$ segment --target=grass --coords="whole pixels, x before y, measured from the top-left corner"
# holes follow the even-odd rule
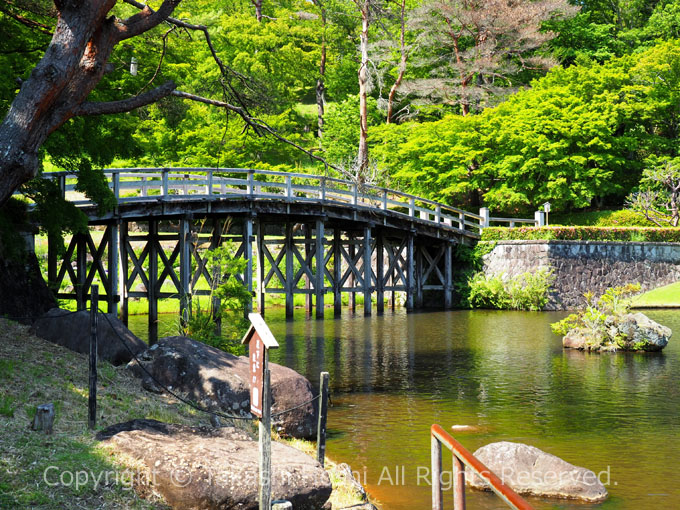
[[[672,284],[654,289],[638,296],[633,301],[632,308],[652,308],[675,307],[680,307],[680,281]]]
[[[109,483],[94,484],[90,475],[86,483],[78,484],[69,479],[69,473],[81,473],[81,478],[91,473],[122,477],[143,467],[135,460],[98,443],[87,427],[87,410],[88,386],[87,357],[30,335],[28,328],[0,318],[0,448],[0,510],[29,509],[106,509],[147,510],[168,508],[158,495],[146,493],[143,500],[125,484]],[[98,429],[137,418],[146,418],[187,425],[207,425],[209,421],[206,416],[172,398],[143,391],[138,380],[129,373],[124,366],[116,367],[102,361],[99,365],[98,407]],[[29,426],[39,404],[54,402],[56,414],[53,434],[49,436],[31,431]],[[351,506],[337,501],[359,503],[361,499],[352,500],[350,491],[333,471],[334,463],[328,463],[329,475],[337,486],[331,498],[334,507]],[[308,452],[314,451],[314,443],[291,440],[291,445]],[[63,472],[67,474],[63,484],[58,479]]]

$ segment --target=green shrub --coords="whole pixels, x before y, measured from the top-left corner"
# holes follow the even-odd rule
[[[485,228],[482,232],[482,241],[525,240],[561,240],[594,241],[649,242],[680,242],[680,228],[617,227],[578,227],[550,226],[548,227],[518,227],[514,228],[496,227]]]
[[[549,290],[554,278],[552,271],[540,269],[534,273],[525,273],[509,279],[505,279],[501,276],[488,276],[481,272],[475,274],[468,281],[468,288],[467,305],[474,308],[524,310],[539,311],[547,304]]]
[[[623,210],[586,211],[562,214],[550,214],[551,226],[588,226],[611,227],[655,227],[656,225],[648,220],[641,214],[628,209],[621,209]]]

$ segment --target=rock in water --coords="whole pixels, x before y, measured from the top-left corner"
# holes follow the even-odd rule
[[[637,313],[625,314],[618,322],[617,328],[619,335],[623,336],[630,350],[658,351],[664,348],[667,344],[672,333],[671,329],[660,324],[650,319],[642,313]]]
[[[563,346],[567,348],[594,351],[660,351],[667,345],[672,332],[669,328],[655,322],[641,312],[607,317],[602,328],[594,330],[579,327],[569,330],[563,339]]]
[[[473,454],[505,483],[518,493],[553,498],[574,499],[592,503],[605,500],[608,496],[607,490],[594,472],[582,467],[575,466],[553,455],[547,453],[535,447],[519,443],[505,442],[497,442],[484,446]],[[471,486],[478,489],[488,489],[484,481],[468,469],[466,477]]]
[[[247,357],[238,357],[189,338],[183,337],[165,337],[138,357],[145,368],[154,378],[167,387],[184,394],[208,408],[217,409],[229,414],[248,415],[250,408],[249,372],[249,361]],[[270,362],[272,397],[272,422],[282,434],[300,438],[315,438],[317,422],[317,401],[308,403],[314,396],[311,385],[308,380],[293,370]],[[129,366],[138,377],[149,378],[134,362]],[[274,416],[280,411],[297,408],[281,416]]]
[[[191,427],[167,424],[153,420],[136,420],[113,426],[99,433],[97,439],[109,442],[117,450],[143,462],[149,472],[144,476],[138,476],[136,481],[160,493],[173,508],[188,510],[220,510],[229,509],[254,510],[258,508],[259,453],[258,444],[244,432],[234,428]],[[315,459],[290,446],[272,442],[272,499],[290,501],[296,510],[316,510],[322,507],[330,496],[332,488],[329,476]]]
[[[65,347],[73,351],[85,354],[89,353],[89,345],[91,333],[90,312],[86,311],[73,312],[57,308],[53,308],[35,321],[32,327],[32,332],[37,336],[51,342]],[[115,365],[127,363],[132,359],[131,351],[136,355],[146,349],[147,345],[130,331],[118,318],[111,314],[107,314],[108,320],[99,313],[98,324],[98,357]],[[125,345],[121,342],[121,338],[125,341]],[[126,344],[130,350],[126,349]]]

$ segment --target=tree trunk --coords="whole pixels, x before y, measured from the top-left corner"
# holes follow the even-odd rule
[[[325,107],[325,82],[326,60],[327,53],[326,40],[326,11],[324,6],[319,0],[315,0],[316,5],[320,7],[322,23],[322,32],[321,53],[319,69],[319,78],[317,79],[316,90],[316,99],[318,110],[317,118],[318,132],[318,137],[323,138],[324,119]]]
[[[401,24],[400,39],[400,51],[401,55],[400,59],[399,72],[396,80],[390,90],[388,98],[388,106],[386,123],[389,124],[392,122],[394,98],[399,87],[404,77],[408,55],[406,51],[405,40],[405,7],[406,5],[405,0],[402,0],[400,8],[400,20]]]
[[[368,40],[369,18],[369,0],[364,0],[361,5],[362,25],[362,31],[360,37],[361,63],[358,74],[360,103],[360,135],[357,162],[357,175],[363,175],[366,171],[368,167],[368,150],[367,135],[368,129],[367,125],[368,121],[367,91],[368,85]]]
[[[252,2],[255,8],[255,12],[257,21],[260,22],[262,21],[262,0],[252,0]]]
[[[54,0],[58,15],[52,39],[41,60],[21,87],[0,127],[0,205],[4,204],[18,187],[35,176],[39,167],[38,151],[49,135],[75,115],[111,113],[110,109],[99,110],[97,106],[126,102],[100,103],[86,103],[86,98],[102,78],[110,53],[117,43],[145,32],[167,18],[181,0],[165,0],[156,12],[146,7],[142,11],[126,20],[121,20],[109,15],[117,0],[91,0],[85,3],[67,0]]]

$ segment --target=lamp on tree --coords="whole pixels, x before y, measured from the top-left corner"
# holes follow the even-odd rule
[[[130,74],[135,77],[138,73],[138,62],[136,58],[132,56],[130,63]]]

